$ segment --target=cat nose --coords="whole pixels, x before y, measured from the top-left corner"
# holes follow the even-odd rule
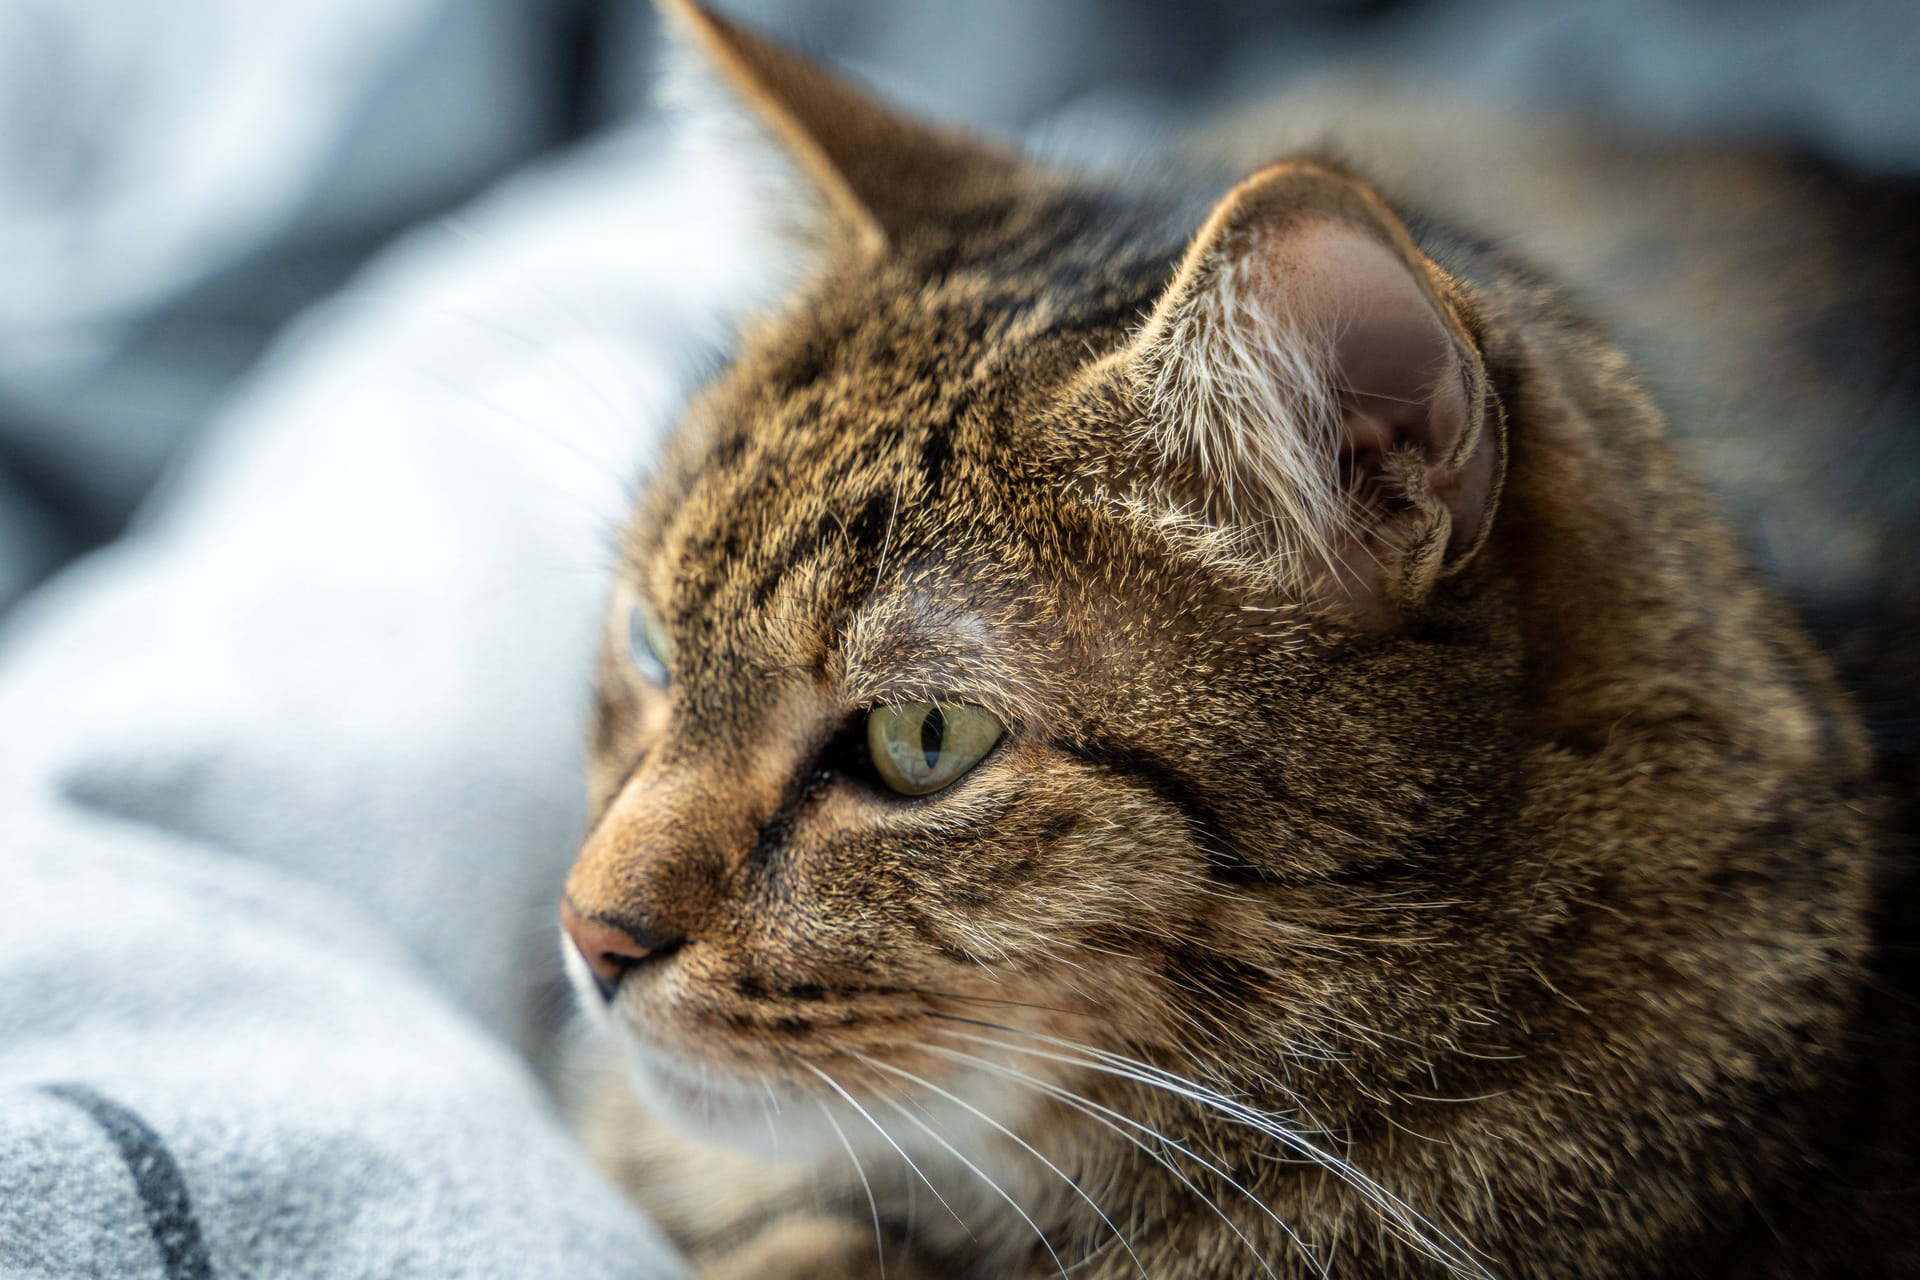
[[[625,975],[644,962],[674,950],[682,940],[668,937],[634,924],[619,925],[603,919],[587,917],[577,911],[570,900],[563,897],[560,908],[560,924],[585,962],[602,997],[610,1003]]]

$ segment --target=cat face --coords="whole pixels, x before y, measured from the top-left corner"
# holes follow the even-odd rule
[[[906,134],[902,167],[942,153],[952,175],[930,210],[896,171],[831,245],[821,275],[692,407],[633,522],[607,623],[593,766],[596,821],[566,889],[575,973],[635,1042],[643,1084],[663,1111],[709,1133],[754,1142],[767,1134],[762,1101],[884,1099],[915,1079],[1001,1125],[1039,1124],[1047,1082],[1086,1074],[1032,1052],[1047,1043],[1208,1052],[1215,1039],[1308,1043],[1331,1021],[1425,1018],[1377,964],[1355,971],[1339,938],[1358,930],[1380,946],[1411,925],[1354,907],[1351,877],[1405,875],[1437,833],[1467,831],[1497,786],[1513,656],[1500,621],[1442,582],[1473,558],[1499,481],[1498,421],[1455,297],[1371,191],[1316,162],[1279,166],[1208,206],[1179,189],[1070,183],[949,138]]]
[[[817,1094],[816,1070],[851,1088],[886,1083],[885,1066],[948,1084],[998,1025],[1084,1041],[1088,1022],[1125,1015],[1127,1041],[1181,1040],[1194,1019],[1237,1024],[1257,1005],[1311,1022],[1327,1015],[1324,965],[1302,964],[1287,942],[1326,953],[1327,886],[1470,811],[1485,764],[1460,760],[1463,718],[1497,741],[1500,697],[1473,685],[1499,673],[1456,662],[1473,641],[1458,631],[1440,648],[1361,635],[1330,621],[1164,506],[1117,497],[1128,475],[1162,465],[1127,429],[1137,403],[1120,368],[1090,368],[1086,346],[1128,341],[1106,291],[1011,301],[1018,284],[990,261],[929,288],[911,269],[826,282],[787,325],[774,328],[693,411],[634,527],[608,619],[595,764],[600,814],[568,889],[579,911],[676,944],[626,973],[615,997],[670,1108],[724,1133],[730,1104],[758,1137],[761,1077]],[[926,704],[984,723],[951,779],[927,795],[904,793],[876,758],[876,717],[918,715],[915,746],[929,747]],[[673,1105],[703,1070],[739,1082],[740,1098]],[[1150,306],[1167,268],[1141,254],[1137,305]],[[1460,806],[1428,811],[1451,788]]]

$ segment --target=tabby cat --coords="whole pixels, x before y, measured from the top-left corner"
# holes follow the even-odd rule
[[[1322,150],[1241,163],[1261,114],[1153,173],[1074,175],[884,109],[835,76],[691,3],[668,13],[797,162],[819,200],[819,266],[688,410],[625,536],[599,677],[590,831],[561,903],[570,971],[622,1060],[580,1117],[587,1140],[710,1276],[1225,1277],[1917,1275],[1905,1029],[1878,973],[1890,816],[1868,731],[1834,673],[1679,460],[1664,405],[1612,335],[1528,265],[1405,204],[1425,158],[1445,208],[1468,209],[1474,186],[1407,132],[1381,131],[1394,196]],[[1480,191],[1493,227],[1533,209],[1597,226],[1632,202],[1750,217],[1775,170],[1757,161],[1667,156],[1648,165],[1716,175],[1707,202],[1589,179],[1590,201]],[[1833,272],[1816,263],[1741,284],[1747,294],[1826,305]],[[1659,302],[1683,268],[1598,297]],[[1754,476],[1778,471],[1764,441],[1727,436]]]

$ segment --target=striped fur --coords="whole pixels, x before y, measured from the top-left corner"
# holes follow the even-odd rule
[[[1669,413],[1626,352],[1537,272],[1315,155],[1194,176],[1069,176],[901,119],[773,46],[677,2],[711,57],[801,150],[828,212],[821,267],[696,399],[633,515],[606,637],[593,751],[594,824],[565,890],[579,913],[681,941],[593,1007],[647,1104],[613,1081],[590,1091],[582,1132],[709,1274],[1005,1277],[1850,1276],[1914,1270],[1908,1023],[1875,994],[1888,813],[1860,716],[1669,442]],[[949,790],[909,801],[877,785],[859,745],[868,708],[918,698],[988,707],[1008,733]],[[671,640],[670,681],[655,685],[626,656],[635,601]]]

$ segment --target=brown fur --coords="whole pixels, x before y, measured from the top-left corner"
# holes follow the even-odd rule
[[[593,783],[597,821],[566,890],[580,912],[687,941],[626,979],[615,1011],[684,1060],[835,1103],[822,1072],[904,1137],[913,1075],[951,1088],[964,1053],[1020,1073],[989,1162],[1013,1183],[1018,1212],[953,1161],[926,1170],[974,1235],[960,1233],[902,1161],[864,1156],[882,1236],[847,1159],[800,1170],[704,1154],[649,1131],[611,1094],[594,1105],[588,1137],[717,1276],[869,1272],[891,1250],[890,1275],[1186,1277],[1478,1273],[1572,1277],[1893,1274],[1916,1256],[1884,1226],[1904,1219],[1859,1149],[1856,1057],[1881,811],[1866,736],[1826,664],[1746,562],[1667,442],[1666,416],[1620,349],[1528,268],[1415,219],[1327,160],[1301,162],[1404,243],[1484,381],[1486,425],[1507,453],[1489,529],[1371,622],[1279,572],[1207,497],[1205,472],[1160,448],[1134,365],[1141,332],[1224,185],[1059,177],[982,148],[954,191],[915,153],[915,130],[732,28],[686,13],[735,76],[778,96],[780,133],[801,138],[845,229],[802,294],[755,331],[687,415],[632,524],[602,673]],[[1002,744],[948,792],[907,801],[861,771],[858,717],[876,703],[935,696],[986,705],[1009,727]],[[673,638],[672,685],[656,691],[626,669],[625,605],[648,600]],[[1155,1084],[1178,1076],[1235,1100],[1210,1108]],[[1393,489],[1392,519],[1440,518],[1416,491]],[[1359,1170],[1420,1218],[1384,1204],[1339,1170]],[[1283,1118],[1294,1142],[1233,1107]]]

